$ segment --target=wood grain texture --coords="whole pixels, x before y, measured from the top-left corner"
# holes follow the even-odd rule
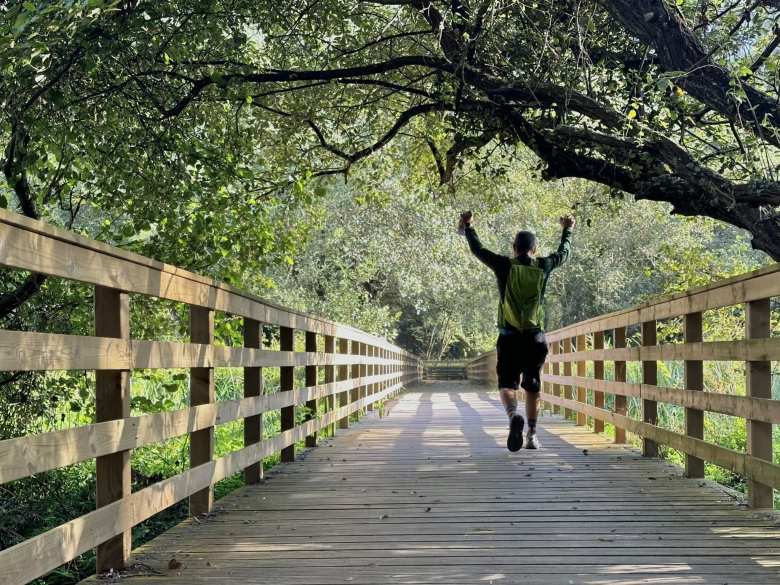
[[[172,411],[132,417],[121,420],[108,421],[64,430],[0,441],[0,484],[38,473],[120,451],[160,442],[188,433],[243,418],[251,417],[318,398],[330,397],[350,389],[356,384],[363,384],[365,380],[345,380],[287,392],[280,392],[269,395],[224,401]],[[398,374],[392,373],[369,378],[373,381],[391,384],[398,381]]]
[[[555,383],[580,385],[591,390],[614,394],[618,397],[633,396],[705,411],[722,413],[743,418],[748,418],[780,425],[780,401],[766,398],[758,398],[680,388],[670,388],[638,383],[627,383],[617,378],[625,378],[625,362],[616,362],[616,377],[615,381],[545,374],[544,379]]]
[[[125,419],[130,416],[131,404],[131,393],[130,372],[126,370],[96,371],[95,384],[95,419],[97,423]],[[130,496],[131,490],[130,450],[122,450],[96,458],[96,506],[101,507]],[[95,323],[96,334],[102,337],[130,339],[130,311],[129,296],[121,291],[95,286],[94,297]],[[99,545],[96,552],[96,567],[99,572],[124,569],[131,547],[131,532],[126,530],[116,536]]]
[[[338,381],[345,382],[350,379],[350,368],[346,365],[339,365],[338,370]],[[339,338],[338,343],[338,348],[340,356],[348,355],[350,343],[349,340],[343,338]],[[348,390],[343,392],[339,393],[337,403],[338,407],[343,408],[349,401],[349,394]],[[345,429],[349,427],[349,420],[347,416],[338,420],[338,428]],[[350,383],[349,388],[353,387]]]
[[[699,360],[686,360],[684,364],[684,388],[691,392],[699,392],[704,390],[704,383],[703,362]],[[699,342],[703,341],[702,312],[685,314],[683,321],[684,343]],[[686,407],[685,412],[685,420],[686,434],[699,439],[704,439],[704,413],[701,409]],[[704,461],[690,454],[685,454],[685,472],[687,476],[693,478],[704,477]]]
[[[657,324],[655,320],[643,322],[641,326],[641,343],[643,349],[650,347],[656,347],[657,341]],[[657,361],[649,357],[645,357],[642,361],[642,383],[648,385],[657,385]],[[657,401],[647,398],[641,400],[643,421],[650,425],[656,425],[658,420]],[[642,436],[642,453],[647,457],[656,457],[658,454],[658,447],[657,443],[647,436]]]
[[[295,406],[291,405],[281,408],[280,413],[281,428],[282,434],[295,426]],[[280,392],[291,391],[294,389],[294,367],[280,367]],[[280,349],[283,351],[293,351],[294,347],[294,330],[286,327],[280,327]],[[295,445],[291,444],[284,447],[281,452],[281,460],[284,462],[290,462],[295,460]]]
[[[614,363],[614,379],[616,384],[625,384],[627,379],[627,365],[625,361],[617,360]],[[627,343],[625,327],[616,327],[613,331],[613,344],[616,349],[621,349],[626,347]],[[615,403],[614,408],[616,413],[626,417],[628,408],[626,396],[613,392],[615,395]],[[623,427],[615,426],[615,438],[614,442],[617,444],[623,444],[627,442],[626,431]]]
[[[767,360],[751,360],[746,363],[746,388],[748,397],[762,399],[772,399],[772,385],[771,362]],[[753,340],[758,340],[769,338],[771,332],[770,327],[771,312],[770,307],[770,300],[766,298],[749,302],[746,306],[746,338]],[[747,451],[751,456],[772,462],[772,424],[750,418],[747,422]],[[773,508],[773,494],[772,485],[766,485],[752,478],[748,484],[749,499],[753,508]]]
[[[106,337],[83,336],[9,331],[0,331],[0,370],[16,371],[94,369],[150,369],[204,367],[293,367],[299,366],[364,363],[370,359],[366,356],[335,355],[319,352],[303,352],[264,350],[254,348],[214,346],[205,344],[117,339]],[[377,359],[378,363],[400,364],[400,360],[387,360]]]
[[[566,356],[571,357],[575,348],[573,341],[571,337],[567,337],[563,339],[563,344],[562,353],[556,355],[556,357]],[[563,396],[570,401],[573,398],[574,386],[570,384],[566,384],[563,389]],[[572,361],[568,360],[563,362],[563,376],[571,377],[573,373],[572,370]],[[575,411],[569,408],[565,408],[563,414],[564,418],[569,419],[576,415]]]
[[[547,336],[552,341],[568,336],[591,333],[598,330],[604,330],[627,326],[651,320],[657,320],[739,304],[780,295],[780,264],[773,264],[763,268],[680,293],[654,299],[646,303],[580,322],[555,331]]]
[[[252,399],[263,395],[263,377],[262,368],[256,367],[245,367],[243,374],[243,385],[244,397]],[[244,418],[244,445],[248,446],[257,443],[262,439],[263,425],[262,414],[257,414]],[[246,348],[261,349],[262,326],[259,322],[252,319],[244,318],[243,323],[243,341]],[[256,484],[263,478],[263,465],[261,460],[247,467],[244,471],[244,479],[247,484]]]
[[[305,367],[305,387],[313,387],[317,385],[317,366],[314,365]],[[305,332],[305,351],[313,353],[317,351],[317,335],[313,332]],[[307,420],[310,420],[316,416],[318,408],[318,400],[315,397],[304,404],[308,410],[307,415]],[[311,435],[306,437],[305,442],[305,447],[315,447],[317,444],[317,433]]]
[[[594,350],[603,349],[605,340],[603,331],[598,331],[593,333],[593,346]],[[594,379],[600,380],[604,380],[604,364],[603,360],[596,360],[594,363]],[[594,405],[598,408],[603,408],[605,403],[604,391],[594,390]],[[604,428],[603,421],[595,420],[594,423],[594,432],[599,433],[604,432]]]
[[[576,337],[576,346],[575,348],[579,355],[587,349],[587,342],[586,335],[582,334]],[[576,361],[576,372],[578,377],[585,377],[587,370],[587,364],[585,360]],[[578,402],[585,403],[587,397],[586,388],[579,386],[576,389],[576,399]],[[576,414],[576,424],[579,426],[584,426],[587,422],[587,416],[578,411]]]
[[[691,343],[675,343],[618,349],[588,350],[582,353],[568,354],[560,354],[554,357],[550,356],[550,361],[611,360],[636,361],[661,361],[698,360],[721,361],[753,361],[780,360],[780,338],[768,338],[764,339],[751,339],[731,341],[722,341]]]
[[[335,380],[335,367],[331,365],[324,366],[323,379],[325,385],[332,384]],[[335,353],[335,338],[332,336],[325,336],[324,341],[324,353],[331,354]],[[327,409],[326,407],[326,412],[330,412],[334,410],[335,406],[335,396],[331,394],[326,397]],[[335,423],[328,427],[328,432],[331,436],[335,435],[336,429]],[[384,366],[382,366],[383,370],[384,373]]]
[[[190,372],[190,406],[213,404],[216,399],[214,369],[210,367],[191,367]],[[190,432],[190,467],[194,468],[212,462],[214,453],[214,426],[209,426],[204,428]],[[190,306],[190,336],[193,343],[207,345],[213,344],[214,338],[214,311],[209,309],[197,306]],[[213,504],[213,484],[194,492],[189,497],[189,513],[194,516],[210,512]]]
[[[215,515],[198,523],[187,521],[140,548],[131,558],[136,567],[132,582],[138,585],[210,585],[215,583],[256,582],[291,585],[360,583],[365,585],[504,584],[693,585],[774,583],[780,579],[780,531],[774,518],[744,510],[728,494],[710,482],[683,478],[680,468],[641,455],[554,415],[539,422],[543,450],[508,453],[505,447],[506,422],[496,394],[464,383],[437,383],[405,393],[384,420],[371,416],[298,462],[282,465],[269,473],[265,484],[242,488],[217,503]],[[182,567],[168,569],[174,557]]]

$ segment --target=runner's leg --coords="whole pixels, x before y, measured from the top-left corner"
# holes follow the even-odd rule
[[[501,402],[504,406],[507,416],[511,419],[513,415],[517,413],[517,392],[515,389],[507,388],[500,388],[499,390]]]
[[[524,365],[521,385],[525,391],[525,409],[528,426],[528,433],[527,448],[538,448],[539,444],[535,436],[538,413],[539,397],[541,386],[541,371],[547,356],[548,350],[546,339],[543,332],[539,331],[531,334],[526,340],[525,354],[526,358]]]
[[[522,448],[523,439],[524,419],[517,411],[517,391],[520,374],[519,361],[517,357],[517,338],[513,335],[500,335],[497,342],[497,362],[496,367],[500,397],[506,413],[509,419],[509,432],[507,440],[507,447],[509,451],[515,452]]]

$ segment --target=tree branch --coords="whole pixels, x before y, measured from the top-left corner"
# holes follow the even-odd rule
[[[308,124],[315,133],[322,147],[347,162],[346,171],[354,163],[369,156],[382,148],[392,140],[404,126],[405,126],[414,118],[418,116],[437,111],[443,111],[451,108],[442,103],[427,103],[410,107],[399,115],[396,121],[384,135],[371,145],[355,152],[351,153],[347,153],[328,143],[321,130],[317,127],[313,121],[307,120]]]
[[[408,67],[424,67],[435,69],[451,70],[452,66],[442,59],[424,56],[401,56],[386,61],[359,66],[326,70],[271,70],[263,72],[243,73],[228,73],[217,76],[212,75],[188,80],[191,85],[190,90],[172,106],[162,111],[165,118],[177,116],[208,87],[216,85],[226,88],[231,85],[242,83],[252,83],[256,84],[269,83],[311,81],[334,81],[351,78],[359,78],[388,73]],[[171,75],[171,72],[159,71],[163,75]]]
[[[681,71],[685,73],[675,81],[692,96],[727,118],[748,128],[762,139],[775,145],[780,146],[772,130],[764,125],[764,120],[771,128],[780,128],[780,107],[777,100],[735,77],[725,68],[713,62],[681,15],[663,0],[600,0],[612,17],[641,41],[655,49],[660,66],[667,71]],[[732,82],[740,85],[747,99],[737,101],[733,96]]]

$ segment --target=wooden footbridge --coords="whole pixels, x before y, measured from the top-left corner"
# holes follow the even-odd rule
[[[94,285],[95,335],[0,331],[0,371],[94,370],[96,420],[93,424],[0,441],[0,484],[92,459],[96,460],[97,508],[92,512],[0,551],[0,584],[30,583],[90,549],[97,549],[98,579],[142,584],[261,583],[321,585],[342,583],[361,584],[767,584],[780,582],[780,519],[772,510],[773,490],[780,488],[780,468],[772,451],[772,427],[780,422],[780,400],[772,399],[772,362],[780,360],[780,339],[771,335],[772,297],[780,296],[780,267],[776,266],[549,333],[552,354],[545,373],[540,451],[505,451],[506,420],[492,385],[494,355],[489,353],[466,364],[467,380],[422,381],[423,363],[393,344],[349,327],[276,306],[224,284],[4,212],[0,213],[0,265]],[[137,369],[189,368],[190,407],[137,416],[131,412],[132,376]],[[139,294],[189,306],[190,340],[136,340],[130,327],[130,303]],[[189,434],[190,466],[185,472],[132,492],[130,458],[131,450]],[[186,498],[192,518],[131,552],[132,528]],[[742,362],[745,366],[745,395],[706,392],[703,373],[706,361]],[[745,312],[745,339],[712,341],[704,338],[703,313],[725,307]],[[707,440],[707,413],[725,414],[748,429],[746,451],[734,451]],[[214,387],[216,368],[243,368],[244,398],[217,402]],[[747,501],[703,478],[705,462],[725,468],[746,478]],[[233,421],[244,421],[244,447],[215,457],[215,427]],[[225,345],[214,342],[215,313],[243,318],[243,345]],[[677,389],[658,386],[657,367],[663,361],[684,361],[685,383]],[[685,408],[685,431],[661,427],[657,415],[659,401]],[[213,484],[242,473],[246,485],[214,503]],[[661,445],[685,453],[685,470],[656,457]],[[262,415],[279,410],[281,430],[263,437]],[[657,338],[658,323],[682,320],[685,333]],[[264,473],[262,459],[277,452],[283,462]],[[630,416],[629,401],[640,404],[641,419]],[[625,441],[640,438],[641,452]]]

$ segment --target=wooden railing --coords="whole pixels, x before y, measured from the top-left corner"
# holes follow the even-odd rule
[[[294,460],[296,441],[316,445],[317,432],[326,427],[347,427],[351,417],[398,393],[404,385],[421,377],[421,361],[387,341],[352,328],[274,305],[219,282],[7,212],[0,212],[0,265],[94,285],[94,337],[0,330],[0,371],[67,370],[95,370],[96,420],[94,424],[0,441],[0,484],[95,458],[98,509],[0,552],[0,583],[9,584],[26,583],[96,547],[98,572],[122,568],[130,552],[130,528],[187,497],[191,515],[207,513],[212,507],[214,483],[243,471],[248,484],[261,479],[263,458],[280,451],[282,461]],[[132,371],[144,368],[190,368],[190,408],[130,417]],[[191,344],[132,339],[129,292],[189,305]],[[190,434],[190,469],[131,494],[130,453],[132,449]],[[243,419],[245,448],[214,458],[214,426]],[[220,346],[214,343],[214,318],[216,311],[243,318],[243,347]],[[215,401],[215,368],[243,368],[244,399]],[[281,410],[281,433],[262,439],[262,413]],[[264,394],[262,367],[280,369],[280,389],[272,394]],[[269,326],[278,328],[280,350],[263,349],[260,334]],[[310,413],[318,413],[318,401],[325,401],[324,412],[296,425],[295,406],[307,405]],[[294,368],[305,367],[305,387],[294,388]],[[294,351],[294,331],[305,332],[305,351]],[[325,381],[318,384],[318,367]]]
[[[554,412],[575,418],[577,425],[585,425],[589,416],[593,419],[595,432],[603,432],[605,422],[614,426],[616,443],[626,442],[626,430],[642,438],[643,455],[657,456],[659,443],[684,452],[686,476],[702,478],[706,461],[746,477],[749,505],[758,508],[772,508],[774,489],[780,489],[780,466],[773,463],[772,442],[772,424],[780,424],[780,400],[772,400],[771,362],[780,360],[780,338],[770,336],[770,298],[780,295],[780,264],[769,267],[712,284],[578,323],[547,333],[550,352],[543,374],[542,398]],[[704,415],[707,411],[746,419],[747,451],[741,452],[704,441]],[[743,305],[745,314],[745,338],[731,341],[703,341],[702,316],[705,311]],[[704,391],[704,361],[739,361],[745,364],[746,396]],[[658,426],[658,402],[685,407],[685,435]],[[682,361],[684,365],[684,388],[673,388],[657,386],[658,361]],[[495,352],[487,352],[469,363],[468,374],[470,379],[496,383]],[[682,321],[683,336],[679,342],[657,343],[658,322],[673,319]],[[628,417],[627,397],[636,397],[641,403],[642,421]],[[641,381],[627,382],[627,362],[641,363]],[[614,363],[611,380],[605,380],[605,364],[608,360]],[[605,409],[605,394],[614,394],[613,408]],[[627,332],[637,329],[633,345]],[[592,390],[592,400],[587,399],[587,390]]]

